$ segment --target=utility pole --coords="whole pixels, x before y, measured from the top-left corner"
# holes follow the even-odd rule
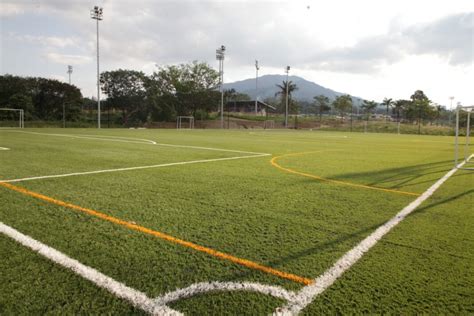
[[[255,60],[256,74],[256,88],[255,86],[256,91],[255,96],[255,114],[257,117],[258,111],[258,73],[259,69],[258,60]]]
[[[100,130],[101,126],[101,118],[100,97],[100,80],[99,59],[99,23],[103,18],[103,10],[101,7],[95,6],[91,11],[91,18],[96,20],[97,45],[97,90],[98,122],[98,127]]]
[[[289,82],[288,80],[289,76],[290,66],[287,66],[286,69],[286,75],[287,73],[286,80],[286,98],[285,115],[285,128],[288,128],[288,106],[289,94],[288,96],[289,90]]]
[[[224,119],[223,115],[224,109],[224,96],[223,83],[224,63],[224,58],[225,54],[224,54],[226,49],[224,45],[220,45],[222,46],[216,50],[216,58],[219,62],[220,83],[221,95],[220,115],[221,117],[221,127],[223,130],[224,126]]]

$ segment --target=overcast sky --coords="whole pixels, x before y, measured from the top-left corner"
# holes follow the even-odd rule
[[[262,1],[199,1],[177,0],[173,1],[129,0],[92,1],[86,0],[0,0],[1,34],[0,73],[27,76],[40,76],[67,81],[67,65],[73,65],[72,82],[80,88],[85,97],[95,95],[96,73],[96,21],[90,19],[90,10],[95,5],[103,6],[104,18],[100,23],[101,71],[123,68],[141,70],[149,75],[159,65],[182,63],[197,60],[207,62],[217,69],[215,50],[222,44],[227,46],[224,81],[228,82],[255,77],[254,61],[258,59],[261,67],[260,74],[284,74],[285,65],[291,65],[291,75],[297,75],[331,89],[380,102],[385,96],[396,99],[407,98],[417,89],[423,90],[432,101],[449,106],[449,96],[455,96],[454,103],[474,104],[474,0],[468,0],[400,0],[318,1],[314,0]]]

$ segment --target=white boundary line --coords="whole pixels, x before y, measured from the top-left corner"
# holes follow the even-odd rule
[[[129,302],[133,305],[152,315],[182,315],[181,313],[168,307],[167,304],[196,295],[209,292],[224,291],[239,291],[256,292],[268,295],[285,300],[290,302],[295,301],[296,294],[281,287],[249,282],[206,282],[196,283],[185,288],[173,291],[153,299],[149,298],[146,294],[123,284],[91,267],[87,266],[57,250],[38,241],[1,222],[0,223],[0,232],[16,241],[25,247],[29,248],[50,260],[86,279],[90,281],[99,287],[107,290],[116,296]]]
[[[10,148],[2,147],[0,147],[0,150],[6,151],[11,149]]]
[[[474,156],[473,153],[469,158],[456,166],[441,178],[429,188],[419,197],[404,208],[397,214],[387,222],[378,228],[371,234],[363,240],[356,246],[341,257],[332,267],[327,270],[320,276],[315,279],[313,284],[304,287],[299,291],[295,300],[280,308],[275,311],[275,315],[292,315],[297,314],[313,301],[318,295],[322,293],[336,281],[343,273],[349,269],[385,235],[393,228],[401,222],[421,204],[426,200],[447,180],[461,167]]]
[[[75,176],[95,174],[117,172],[125,171],[146,169],[166,167],[173,166],[190,164],[205,163],[221,161],[225,161],[243,159],[255,158],[267,156],[270,156],[270,154],[260,154],[258,155],[241,156],[231,157],[219,158],[199,160],[169,163],[152,165],[120,168],[100,170],[93,171],[79,172],[63,174],[40,176],[23,178],[15,179],[0,180],[0,182],[7,183],[12,183],[24,181],[38,180],[42,179],[59,178]]]
[[[90,267],[83,264],[76,260],[71,258],[64,254],[28,236],[1,222],[0,223],[0,232],[54,262],[72,271],[76,274],[90,281],[98,286],[107,290],[116,296],[128,301],[133,305],[151,314],[158,315],[180,315],[182,314],[162,304],[158,305],[145,294],[113,279]]]
[[[132,143],[147,144],[161,146],[165,147],[186,148],[204,150],[215,151],[228,152],[249,154],[262,155],[266,153],[244,151],[227,149],[223,149],[217,148],[186,145],[179,145],[163,143],[158,143],[151,140],[135,138],[125,137],[110,136],[104,135],[94,135],[62,134],[43,133],[35,132],[21,131],[11,130],[7,131],[13,132],[30,134],[41,135],[76,138],[83,139],[89,139],[107,141],[123,142]],[[133,141],[137,139],[139,141]]]

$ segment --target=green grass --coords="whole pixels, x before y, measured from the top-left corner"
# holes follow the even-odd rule
[[[330,183],[282,172],[270,164],[271,156],[255,158],[173,166],[168,167],[19,182],[19,186],[63,201],[90,208],[127,221],[258,263],[308,278],[315,278],[332,265],[338,258],[412,201],[416,197]],[[416,313],[433,311],[437,313],[473,313],[474,289],[472,255],[474,230],[472,172],[462,171],[456,174],[429,200],[390,233],[356,265],[306,309],[305,313]],[[298,153],[306,154],[280,157],[278,163],[287,168],[327,178],[390,189],[421,193],[452,168],[453,138],[447,137],[373,134],[283,131],[219,131],[38,129],[25,131],[143,138],[163,143],[270,153],[274,156]],[[301,289],[300,284],[247,268],[107,222],[73,210],[53,205],[0,187],[0,221],[152,297],[199,282],[210,281],[251,281],[280,286],[292,290]],[[0,146],[12,149],[0,152],[0,179],[8,179],[197,160],[242,156],[247,154],[30,134],[0,130]],[[59,313],[141,313],[129,305],[3,236],[0,243],[3,254],[0,279],[0,312],[8,314]],[[284,302],[261,294],[233,292],[205,294],[174,303],[170,306],[188,314],[269,314]]]

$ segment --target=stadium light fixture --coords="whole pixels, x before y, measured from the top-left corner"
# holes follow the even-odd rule
[[[223,81],[224,65],[224,61],[225,51],[226,49],[224,45],[220,45],[222,46],[216,50],[216,58],[219,62],[219,71],[220,77],[219,81],[221,93],[221,106],[220,104],[221,127],[223,130],[224,126],[224,119],[223,115],[224,109],[224,98]]]
[[[256,91],[255,96],[255,115],[257,115],[258,111],[258,72],[260,68],[259,67],[258,60],[255,60],[256,74],[256,88],[255,86]]]
[[[100,101],[100,83],[99,62],[99,23],[103,18],[103,11],[102,7],[94,6],[90,13],[91,13],[91,18],[96,20],[97,45],[97,94],[98,116],[98,126],[99,130],[101,128]]]
[[[452,109],[453,111],[452,105],[453,101],[455,98],[454,96],[450,96],[449,98],[450,100],[449,115],[449,126],[451,126],[452,118]]]
[[[73,71],[73,67],[70,65],[68,65],[68,69],[67,72],[69,76],[69,84],[71,84],[71,75]]]
[[[289,127],[288,126],[288,107],[289,95],[288,97],[289,89],[289,80],[288,82],[289,76],[290,66],[287,66],[285,72],[286,70],[286,98],[285,115],[285,128]]]

